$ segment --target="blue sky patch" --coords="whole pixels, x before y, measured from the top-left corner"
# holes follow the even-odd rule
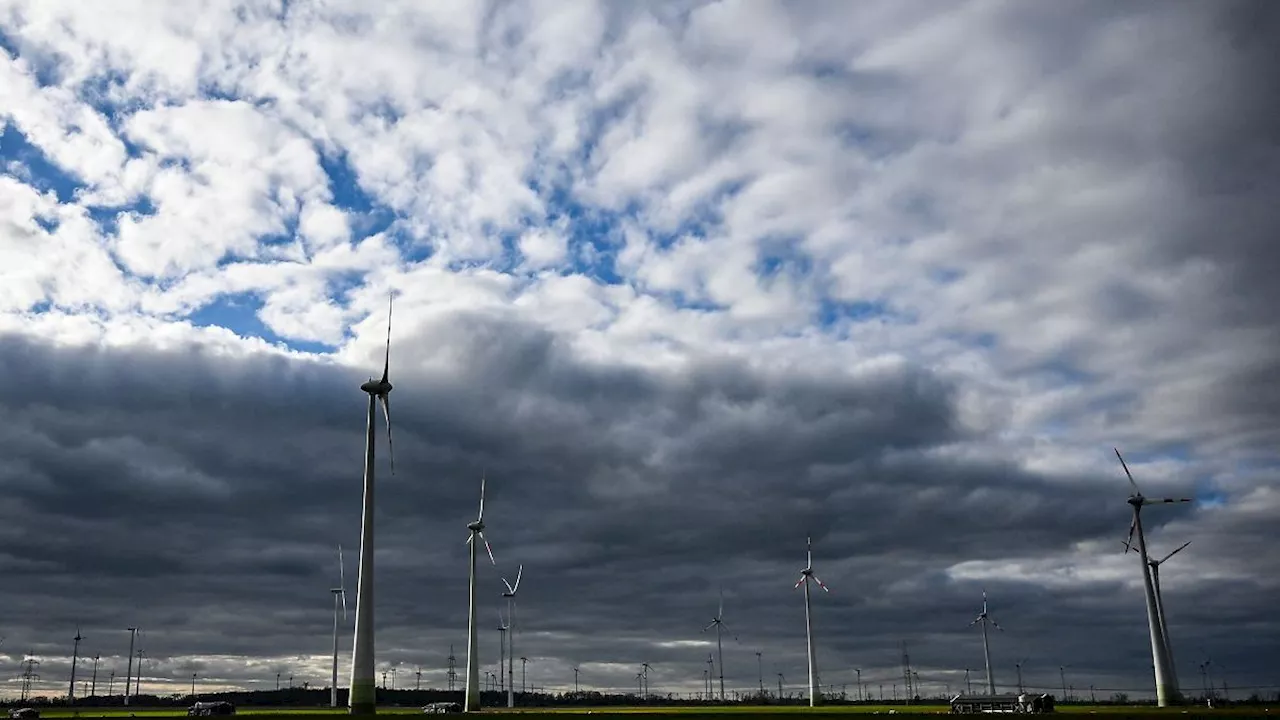
[[[322,343],[285,338],[276,334],[259,319],[258,313],[263,306],[262,300],[254,293],[238,293],[219,297],[187,316],[188,321],[199,327],[222,327],[244,337],[258,337],[270,343],[279,343],[299,352],[318,353],[328,353],[334,350],[335,346]]]
[[[15,177],[43,192],[53,191],[60,203],[71,202],[77,191],[85,186],[73,175],[64,171],[50,160],[40,148],[30,143],[24,133],[11,123],[0,126],[0,164],[4,173]]]

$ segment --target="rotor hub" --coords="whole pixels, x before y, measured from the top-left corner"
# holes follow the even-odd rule
[[[1139,494],[1136,494],[1131,496],[1127,499],[1127,503],[1135,507],[1135,508],[1139,508],[1143,504],[1144,500],[1143,496]]]
[[[482,521],[473,521],[467,525],[468,529],[474,532],[480,532],[484,529],[485,525]]]

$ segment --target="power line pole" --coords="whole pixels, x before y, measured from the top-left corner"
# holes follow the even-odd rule
[[[575,694],[580,692],[579,687],[579,668],[574,666],[574,680]]]
[[[764,694],[763,683],[762,658],[762,651],[756,651],[758,663],[759,679],[759,689],[760,695],[763,699]]]
[[[41,664],[33,657],[30,656],[24,661],[25,669],[22,677],[21,700],[26,701],[30,695],[31,683],[36,680],[39,680],[39,675],[35,673],[35,667]]]
[[[527,657],[522,656],[520,659],[522,664],[522,673],[521,694],[527,694],[527,675],[526,673]]]
[[[456,660],[453,645],[450,645],[450,652],[448,657],[447,674],[446,673],[448,689],[450,692],[454,691],[457,677],[456,668]]]

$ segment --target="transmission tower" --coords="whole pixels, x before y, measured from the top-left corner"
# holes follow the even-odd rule
[[[21,697],[21,701],[26,701],[30,695],[31,683],[34,681],[39,680],[40,676],[35,673],[35,668],[41,663],[33,657],[28,656],[24,663],[25,668],[22,676]]]
[[[450,647],[450,653],[447,659],[448,660],[447,673],[447,683],[449,691],[454,691],[457,677],[456,666],[456,659],[454,653],[453,644]]]
[[[914,695],[913,688],[912,674],[909,655],[907,649],[907,647],[905,639],[902,643],[903,652],[902,655],[902,661],[905,683],[906,700],[909,703]]]

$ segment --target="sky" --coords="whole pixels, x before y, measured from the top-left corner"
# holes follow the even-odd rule
[[[724,596],[726,688],[805,687],[804,607],[796,582],[812,535],[815,572],[831,589],[814,598],[814,633],[823,685],[900,684],[903,641],[925,690],[938,694],[982,677],[982,639],[971,623],[989,594],[996,685],[1011,689],[1018,661],[1028,687],[1150,696],[1154,687],[1139,560],[1124,553],[1130,488],[1112,450],[1120,447],[1145,495],[1195,498],[1143,512],[1153,554],[1192,542],[1161,569],[1174,655],[1183,689],[1199,691],[1202,663],[1236,695],[1280,689],[1280,524],[1280,248],[1279,5],[1270,2],[732,1],[707,2],[239,0],[0,0],[0,674],[0,694],[17,695],[23,657],[40,660],[38,692],[65,693],[76,627],[103,674],[123,675],[131,625],[141,628],[145,691],[180,692],[195,672],[203,689],[273,687],[276,673],[326,685],[340,543],[353,602],[367,398],[358,385],[381,371],[389,295],[395,295],[390,357],[396,474],[378,428],[376,665],[442,688],[450,646],[465,668],[467,530],[487,476],[486,524],[498,566],[480,565],[481,666],[497,662],[501,581],[523,566],[516,644],[531,683],[553,690],[583,687],[626,690],[647,661],[653,693],[699,691],[714,637],[702,631]],[[349,676],[350,623],[343,635],[342,682]]]

